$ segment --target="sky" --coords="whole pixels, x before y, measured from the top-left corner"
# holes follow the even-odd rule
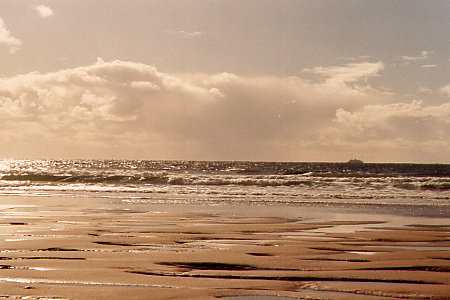
[[[450,1],[446,0],[326,0],[64,0],[2,0],[0,8],[0,158],[9,159],[159,159],[209,160],[308,161],[345,161],[355,158],[370,162],[450,163]]]

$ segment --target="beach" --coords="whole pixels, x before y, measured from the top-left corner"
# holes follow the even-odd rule
[[[390,0],[365,1],[269,0],[102,1],[8,0],[0,4],[0,299],[32,300],[163,300],[294,300],[413,299],[450,300],[450,21],[450,1]]]
[[[450,298],[450,226],[447,208],[430,207],[410,213],[404,208],[369,206],[352,207],[323,205],[249,204],[134,203],[98,196],[72,198],[39,196],[3,195],[0,199],[0,261],[0,297],[10,299],[269,299],[228,296],[275,296],[299,299],[446,299]]]

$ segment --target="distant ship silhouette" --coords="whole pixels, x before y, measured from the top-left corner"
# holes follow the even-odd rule
[[[351,160],[347,161],[347,163],[352,164],[363,164],[365,163],[361,160],[357,159],[349,159]]]

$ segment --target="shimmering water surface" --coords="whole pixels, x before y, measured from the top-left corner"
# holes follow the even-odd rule
[[[439,206],[445,209],[450,205],[450,165],[438,164],[386,164],[356,163],[300,163],[278,162],[219,162],[95,160],[2,160],[0,164],[0,194],[5,195],[54,196],[84,197],[95,196],[115,198],[130,202],[180,201],[185,202],[244,202],[322,204],[346,204],[355,205],[364,204],[426,206]]]

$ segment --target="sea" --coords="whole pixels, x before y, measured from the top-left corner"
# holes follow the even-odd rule
[[[77,198],[105,198],[130,204],[137,203],[169,203],[210,205],[239,204],[262,205],[278,205],[372,207],[390,207],[399,209],[406,208],[411,211],[433,210],[444,216],[450,216],[450,164],[366,163],[361,162],[335,163],[307,162],[255,162],[233,161],[158,161],[136,160],[14,160],[0,160],[0,196],[57,197],[66,201]]]

